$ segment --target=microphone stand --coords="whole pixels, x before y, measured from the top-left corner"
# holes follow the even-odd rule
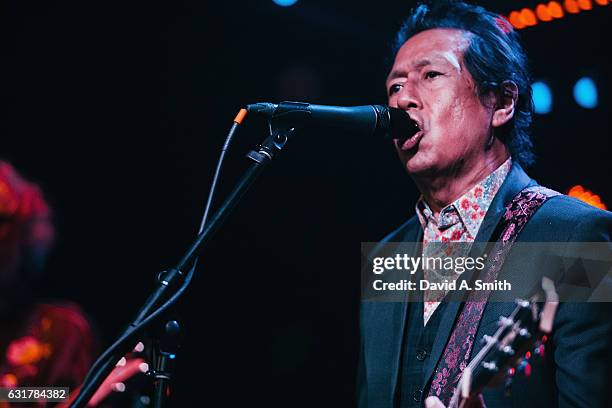
[[[257,148],[249,152],[246,156],[253,162],[243,175],[227,198],[220,207],[179,261],[176,266],[167,271],[161,272],[157,277],[157,285],[154,291],[145,302],[130,325],[125,330],[120,337],[127,336],[116,353],[109,356],[97,370],[88,374],[77,397],[69,408],[84,408],[95,392],[110,373],[121,356],[132,347],[129,342],[145,327],[138,328],[139,324],[151,314],[162,300],[171,294],[170,289],[174,288],[180,281],[184,274],[182,270],[190,265],[194,258],[210,240],[212,236],[219,228],[266,166],[284,147],[289,139],[295,132],[295,128],[284,126],[273,118],[269,123],[270,134]],[[155,392],[157,398],[161,399],[165,398],[165,393]],[[164,406],[163,401],[156,401],[154,406],[159,407]],[[158,388],[163,388],[163,384]]]
[[[153,360],[155,363],[155,368],[147,373],[153,380],[154,389],[153,394],[153,408],[164,408],[166,399],[169,394],[169,388],[172,377],[173,360],[176,358],[176,354],[179,347],[180,331],[181,331],[179,323],[175,320],[169,320],[162,328],[154,345]]]

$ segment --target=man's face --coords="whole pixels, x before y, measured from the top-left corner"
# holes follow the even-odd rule
[[[420,33],[410,38],[401,48],[396,56],[393,67],[386,83],[389,105],[406,111],[419,125],[421,131],[404,142],[394,141],[400,158],[406,169],[412,175],[434,176],[447,173],[452,173],[473,163],[477,163],[484,153],[490,136],[493,107],[484,107],[477,93],[475,82],[463,62],[463,55],[469,44],[471,34],[455,29],[432,29]]]

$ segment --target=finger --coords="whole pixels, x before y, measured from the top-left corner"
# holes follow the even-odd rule
[[[433,396],[429,396],[425,401],[425,408],[446,408],[442,402],[436,397]]]
[[[471,398],[467,400],[464,406],[466,408],[486,408],[486,405],[483,398],[482,394],[479,394],[475,397]]]

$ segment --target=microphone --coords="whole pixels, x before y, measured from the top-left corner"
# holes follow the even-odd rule
[[[246,109],[252,113],[256,113],[289,127],[311,123],[327,126],[343,131],[389,139],[396,139],[405,140],[411,137],[420,130],[418,124],[403,110],[382,105],[370,105],[350,107],[331,106],[310,104],[301,102],[282,102],[278,104],[268,103],[258,103],[247,105]]]

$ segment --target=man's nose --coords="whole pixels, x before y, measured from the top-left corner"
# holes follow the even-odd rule
[[[406,111],[410,109],[420,109],[421,105],[420,101],[413,87],[406,83],[399,92],[397,102],[399,108]]]

